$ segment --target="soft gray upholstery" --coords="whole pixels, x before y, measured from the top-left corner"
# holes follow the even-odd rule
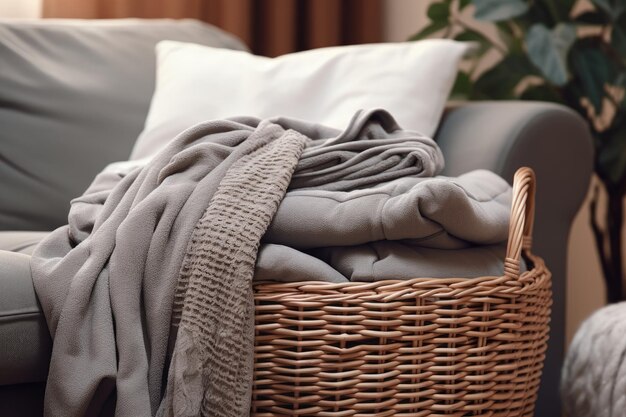
[[[47,365],[51,344],[50,336],[33,288],[30,269],[29,256],[0,250],[0,289],[0,367],[0,386],[5,385],[38,382],[43,380],[47,374]]]
[[[550,338],[536,412],[537,416],[560,416],[559,385],[560,371],[564,356],[565,336],[566,260],[569,233],[573,219],[578,211],[587,191],[593,167],[593,149],[590,133],[584,120],[568,108],[548,103],[532,102],[481,102],[466,104],[449,112],[437,136],[446,160],[445,174],[456,175],[478,168],[490,169],[511,181],[515,170],[521,166],[530,166],[535,170],[537,180],[536,203],[536,215],[533,240],[533,252],[544,258],[553,275],[553,299]]]
[[[0,22],[0,164],[0,230],[49,230],[64,222],[70,198],[80,193],[105,163],[127,157],[147,111],[153,80],[153,44],[162,36],[211,44],[214,40],[215,29],[198,23],[148,22],[124,21],[120,23],[51,23],[32,24],[31,32],[18,24]],[[534,251],[545,258],[553,274],[554,300],[551,337],[536,416],[559,416],[558,381],[564,346],[565,318],[565,272],[567,241],[572,220],[586,192],[592,168],[592,145],[586,124],[578,115],[563,107],[545,103],[485,102],[464,104],[448,111],[436,136],[446,158],[445,174],[456,175],[478,168],[490,169],[510,180],[518,166],[531,166],[537,173],[537,215],[534,234]],[[3,232],[0,236],[0,416],[41,416],[41,404],[50,351],[50,338],[33,291],[27,254],[43,235]],[[94,53],[89,48],[112,49],[112,55]],[[69,43],[73,52],[62,51],[64,43]],[[75,69],[66,73],[68,64]]]
[[[0,164],[0,230],[47,230],[65,223],[70,199],[82,194],[92,177],[109,162],[127,159],[134,142],[142,128],[154,87],[155,71],[155,43],[164,39],[194,42],[206,45],[245,49],[239,40],[212,26],[191,20],[178,21],[164,20],[142,21],[138,20],[94,21],[55,20],[21,21],[0,21]]]

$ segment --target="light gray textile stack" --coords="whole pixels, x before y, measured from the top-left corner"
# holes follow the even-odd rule
[[[511,190],[508,183],[489,171],[479,170],[453,178],[404,177],[375,186],[351,191],[329,191],[318,189],[293,190],[287,193],[263,241],[268,243],[261,251],[257,268],[257,279],[288,281],[290,276],[302,276],[301,265],[314,260],[305,258],[323,259],[338,275],[336,280],[371,281],[385,279],[405,279],[419,277],[466,277],[502,274],[511,198]],[[282,266],[280,275],[269,275],[274,265],[266,266],[265,254],[279,251],[273,245],[281,245],[282,251],[290,251],[292,260]],[[309,278],[314,278],[318,271],[314,270]]]
[[[444,166],[442,156],[435,142],[418,134],[401,130],[387,112],[379,110],[358,113],[344,132],[301,121],[278,118],[268,121],[246,118],[202,123],[182,133],[151,161],[113,165],[101,173],[82,197],[73,200],[68,225],[56,230],[35,249],[31,263],[35,287],[54,340],[45,404],[47,416],[115,415],[120,416],[148,416],[156,414],[162,399],[171,346],[175,346],[176,332],[170,333],[175,287],[190,274],[189,264],[184,262],[206,244],[216,243],[210,239],[192,240],[212,222],[203,223],[226,177],[267,128],[282,132],[295,131],[309,139],[292,178],[291,188],[276,211],[264,212],[273,219],[259,249],[254,279],[259,280],[320,280],[339,283],[349,278],[369,280],[382,276],[422,275],[410,251],[426,250],[444,254],[443,259],[423,251],[421,260],[436,259],[436,269],[447,264],[447,260],[477,244],[496,245],[506,240],[511,190],[504,180],[487,171],[477,171],[455,179],[419,179],[436,176]],[[450,273],[467,267],[481,273],[486,257],[460,256]],[[255,230],[245,230],[248,248],[255,248],[264,226],[259,224]],[[182,282],[184,299],[193,300],[200,294]],[[215,256],[234,250],[226,241]],[[211,375],[204,362],[198,364],[200,375]],[[501,259],[494,254],[491,264],[498,270]],[[197,258],[192,267],[201,272],[203,263]],[[212,294],[203,303],[221,302]],[[176,303],[184,318],[185,304]],[[228,363],[233,357],[211,359]],[[236,391],[249,389],[250,380]],[[251,361],[252,352],[240,360]],[[260,206],[268,202],[258,195]],[[249,341],[249,333],[238,335]]]

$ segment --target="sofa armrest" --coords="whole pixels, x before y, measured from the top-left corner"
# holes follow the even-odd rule
[[[31,383],[45,381],[47,375],[52,344],[45,318],[37,300],[32,281],[30,265],[30,256],[23,254],[0,250],[0,386]]]
[[[593,168],[593,143],[587,124],[578,114],[564,106],[541,102],[500,101],[496,102],[475,102],[462,104],[447,111],[436,137],[446,159],[445,175],[455,176],[474,169],[489,169],[511,181],[516,170],[523,165],[534,169],[537,179],[536,215],[533,243],[533,252],[544,258],[553,275],[553,299],[550,339],[536,412],[537,416],[560,416],[560,403],[557,399],[561,365],[563,360],[565,341],[566,255],[570,228],[587,192]]]
[[[457,175],[475,169],[488,169],[510,179],[518,167],[525,164],[534,168],[538,177],[544,172],[550,176],[539,183],[543,185],[568,183],[581,186],[569,188],[563,196],[568,200],[568,216],[576,213],[586,192],[593,165],[593,145],[586,121],[569,108],[555,104],[542,102],[500,101],[498,102],[471,102],[458,105],[447,110],[436,136],[437,141],[445,156],[446,162],[445,175]],[[555,162],[566,163],[556,170]]]

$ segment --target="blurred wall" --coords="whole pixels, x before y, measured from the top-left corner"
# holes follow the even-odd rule
[[[588,207],[589,198],[587,198],[576,218],[572,227],[568,250],[568,268],[566,301],[567,305],[567,320],[566,339],[569,343],[581,321],[595,310],[604,304],[604,283],[597,253],[594,244],[593,236],[589,224],[590,215]],[[385,41],[404,41],[412,34],[417,32],[427,24],[426,10],[433,0],[384,0],[385,17],[383,23],[383,35]]]
[[[384,40],[390,42],[399,42],[404,41],[427,24],[426,12],[428,7],[432,0],[384,0],[383,7],[384,7],[383,32]]]
[[[0,0],[0,18],[35,18],[41,16],[42,6],[42,0]]]
[[[595,247],[594,240],[590,225],[590,214],[589,205],[592,187],[598,180],[594,178],[587,197],[574,222],[571,233],[568,251],[568,283],[567,306],[567,331],[566,335],[568,343],[574,335],[581,322],[594,311],[605,304],[605,287],[598,254]],[[604,210],[605,204],[599,207],[600,214]]]

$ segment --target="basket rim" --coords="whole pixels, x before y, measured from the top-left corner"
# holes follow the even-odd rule
[[[539,291],[551,286],[551,274],[542,258],[524,250],[525,257],[533,263],[533,269],[523,272],[516,280],[505,274],[498,276],[485,276],[466,278],[451,277],[447,278],[437,278],[421,277],[405,280],[383,280],[371,282],[358,282],[350,281],[339,283],[331,283],[320,281],[276,282],[266,281],[254,283],[254,298],[258,301],[288,301],[301,302],[336,301],[347,302],[353,299],[388,302],[399,301],[410,298],[438,298],[455,299],[469,297],[517,297]]]
[[[509,234],[502,276],[456,277],[419,277],[402,280],[382,280],[370,282],[349,281],[340,283],[332,283],[320,281],[272,282],[253,282],[255,300],[278,300],[300,302],[337,301],[346,302],[357,297],[360,300],[388,302],[410,298],[440,298],[457,299],[461,297],[515,297],[540,290],[551,285],[550,281],[551,275],[542,258],[531,253],[535,200],[535,175],[533,170],[527,167],[522,167],[515,173],[513,186]],[[531,262],[533,267],[529,271],[520,272],[521,258]]]

